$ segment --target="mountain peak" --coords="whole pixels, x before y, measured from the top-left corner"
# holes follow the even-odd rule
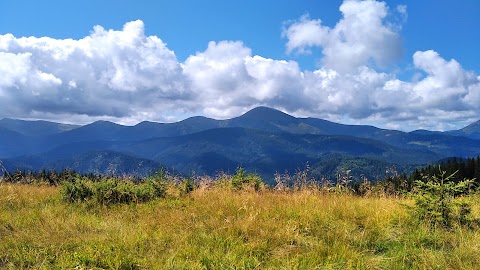
[[[116,123],[104,120],[100,120],[96,121],[90,124],[86,125],[87,126],[122,126],[118,124],[116,124]]]
[[[276,109],[271,108],[262,106],[253,109],[247,112],[238,118],[247,118],[245,119],[253,118],[257,120],[291,120],[296,119],[296,118],[290,115]]]
[[[127,126],[124,126],[113,122],[101,120],[88,124],[83,126],[77,129],[71,131],[69,131],[74,133],[93,132],[109,132],[122,130],[128,128]]]

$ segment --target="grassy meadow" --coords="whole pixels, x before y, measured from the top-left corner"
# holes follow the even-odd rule
[[[309,189],[297,191],[282,191],[267,189],[251,189],[237,190],[220,186],[210,187],[200,186],[186,195],[171,188],[164,197],[141,203],[128,203],[105,205],[92,202],[66,202],[62,196],[61,188],[52,186],[0,183],[0,269],[7,269],[478,269],[480,262],[480,233],[479,229],[457,226],[450,228],[434,228],[412,219],[406,206],[414,204],[411,200],[390,196],[358,196],[345,193],[335,193]],[[472,215],[478,219],[480,215],[480,195],[470,195],[467,199],[473,204]]]

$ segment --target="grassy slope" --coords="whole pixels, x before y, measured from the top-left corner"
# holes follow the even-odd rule
[[[61,269],[68,268],[147,269],[151,268],[178,269],[318,269],[476,269],[480,263],[480,233],[460,228],[451,231],[439,230],[432,232],[411,222],[403,205],[411,203],[405,200],[389,198],[364,198],[345,195],[324,194],[308,191],[289,193],[267,191],[258,193],[245,191],[233,192],[218,188],[213,190],[196,190],[187,197],[162,199],[144,204],[116,205],[109,207],[87,204],[67,204],[60,200],[59,188],[0,184],[0,268],[20,268]],[[479,197],[471,197],[475,201],[474,216],[478,217],[480,212]]]

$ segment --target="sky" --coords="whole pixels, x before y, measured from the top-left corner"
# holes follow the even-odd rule
[[[413,1],[335,0],[330,1],[310,0],[248,0],[238,1],[204,0],[152,1],[102,0],[68,1],[0,0],[0,118],[40,119],[68,123],[86,124],[101,119],[129,125],[144,121],[172,122],[199,115],[220,119],[235,117],[257,106],[269,106],[299,117],[315,117],[348,124],[365,124],[408,131],[418,129],[445,130],[461,128],[480,119],[480,0]]]

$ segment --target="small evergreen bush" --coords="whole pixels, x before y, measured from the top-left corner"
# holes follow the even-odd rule
[[[455,224],[468,225],[471,223],[471,206],[468,202],[455,200],[455,197],[468,194],[474,181],[466,179],[459,181],[453,181],[456,172],[446,177],[446,171],[441,171],[439,178],[435,175],[429,176],[424,176],[422,180],[416,180],[414,192],[415,207],[411,213],[417,219],[435,227],[440,226],[450,228]]]
[[[62,197],[65,200],[69,202],[84,201],[90,199],[94,194],[93,181],[80,177],[75,177],[72,181],[63,183],[61,191]]]
[[[109,178],[102,181],[95,182],[91,180],[79,177],[70,182],[63,182],[61,194],[63,199],[68,202],[79,202],[92,200],[99,204],[106,205],[121,203],[144,202],[159,198],[166,196],[166,182],[160,177],[156,176],[146,180],[144,183],[137,184],[130,180],[125,180],[114,178]]]
[[[239,167],[236,171],[235,175],[232,176],[231,179],[232,188],[236,190],[241,190],[248,186],[253,186],[253,187],[256,191],[260,190],[261,187],[263,183],[261,179],[258,175],[250,173],[251,174],[247,174],[245,169],[241,167]]]
[[[196,186],[194,180],[191,178],[184,178],[179,185],[180,192],[185,195],[190,193],[194,190]]]

